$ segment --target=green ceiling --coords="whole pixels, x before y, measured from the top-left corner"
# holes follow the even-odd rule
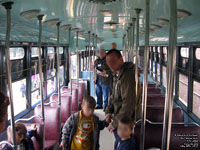
[[[37,9],[41,10],[41,14],[45,14],[45,20],[53,19],[58,18],[62,21],[61,25],[68,24],[72,24],[72,28],[80,28],[80,30],[86,32],[90,31],[96,34],[104,39],[104,41],[98,44],[104,46],[104,48],[108,49],[111,42],[117,42],[119,50],[122,46],[122,37],[125,32],[126,34],[127,25],[131,22],[131,18],[136,17],[134,9],[137,8],[142,8],[143,10],[140,16],[140,30],[144,32],[145,15],[144,17],[145,0],[116,0],[116,2],[109,3],[105,5],[102,4],[90,3],[86,0],[14,0],[14,3],[12,11],[12,25],[11,40],[16,41],[33,41],[37,42],[38,30],[38,23],[36,19],[28,20],[20,16],[20,13],[28,10]],[[184,19],[178,19],[178,42],[199,42],[200,36],[200,0],[177,0],[178,5],[178,9],[183,9],[189,11],[192,15]],[[168,0],[151,0],[150,17],[150,23],[160,25],[157,20],[157,18],[164,18],[169,19],[168,10]],[[162,28],[158,30],[152,31],[150,34],[150,43],[152,44],[167,43],[168,38],[169,26],[162,26]],[[47,25],[48,24],[43,24],[43,35],[42,42],[56,42],[56,27],[52,27]],[[110,29],[110,25],[104,25],[104,16],[100,14],[100,10],[113,10],[112,20],[120,24],[114,26],[113,30]],[[6,12],[4,8],[0,5],[0,40],[5,40],[6,22]],[[61,43],[67,43],[67,32],[61,29]],[[80,40],[80,49],[84,48],[85,40]],[[143,45],[144,43],[144,35],[141,35],[140,40],[140,44]],[[2,3],[7,1],[4,0],[0,1]]]

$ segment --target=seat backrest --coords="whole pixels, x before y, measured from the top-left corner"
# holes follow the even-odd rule
[[[45,120],[45,140],[59,140],[59,111],[57,107],[44,106]],[[36,107],[35,106],[34,113],[36,115],[40,115],[41,117],[41,107],[40,105]],[[40,123],[41,125],[41,120],[37,118],[34,118],[34,122],[36,123]]]
[[[72,95],[71,99],[72,107],[72,113],[79,111],[78,110],[78,90],[76,89],[72,89]],[[70,89],[68,88],[63,88],[62,91],[63,95],[62,93],[62,96],[70,96]]]
[[[31,138],[31,139],[33,142],[34,146],[34,150],[41,150],[42,148],[42,125],[38,123],[36,123],[37,133],[36,135]],[[22,123],[26,126],[27,130],[27,131],[31,130],[31,127],[32,123]]]
[[[71,96],[61,96],[61,123],[65,123],[66,120],[70,117],[71,113]],[[58,95],[53,95],[51,99],[49,100],[52,101],[58,101]],[[56,103],[52,103],[51,106],[54,107],[58,107],[58,104]]]
[[[79,100],[79,104],[81,104],[83,100],[84,95],[84,91],[85,87],[84,83],[80,82],[78,83],[79,85],[78,92]],[[77,83],[75,82],[73,82],[72,85],[73,88],[77,88]]]
[[[161,96],[148,96],[147,99],[147,105],[160,105],[164,106],[165,102],[165,97]]]
[[[147,119],[153,122],[163,122],[164,114],[164,107],[147,107],[147,111],[146,116]],[[184,122],[184,113],[182,109],[178,107],[173,109],[172,120],[174,122]]]
[[[200,127],[194,126],[175,125],[172,125],[171,129],[170,144],[170,150],[184,149],[188,150],[195,149],[195,150],[200,148],[200,139],[199,141],[200,135]],[[156,147],[161,149],[162,139],[163,124],[151,124],[147,122],[146,121],[145,132],[145,149],[149,148]],[[141,125],[140,123],[136,125],[134,129],[134,134],[136,141],[137,145],[137,149],[141,148],[140,147],[140,133]]]

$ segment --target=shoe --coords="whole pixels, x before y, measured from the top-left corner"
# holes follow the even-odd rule
[[[102,107],[98,106],[97,105],[95,109],[102,109]]]

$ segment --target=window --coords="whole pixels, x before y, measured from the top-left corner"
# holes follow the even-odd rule
[[[39,74],[34,74],[36,75],[32,75],[31,80],[31,84],[32,82],[31,87],[32,85],[31,89],[31,93],[32,107],[34,105],[41,100],[40,93],[40,81]]]
[[[199,60],[200,60],[200,48],[197,48],[195,52],[196,59]]]
[[[51,55],[55,54],[55,52],[54,47],[48,47],[47,51],[48,49],[47,53],[48,51],[48,56]]]
[[[163,47],[163,60],[166,65],[167,62],[167,47]]]
[[[64,83],[64,66],[60,66],[60,85],[63,85]]]
[[[163,66],[163,77],[162,75],[163,79],[162,78],[163,82],[163,85],[166,89],[167,85],[167,75],[166,68],[167,67]]]
[[[63,54],[64,50],[63,52],[63,47],[59,47],[59,54]]]
[[[39,48],[37,47],[32,47],[31,50],[31,57],[38,57],[39,55]],[[41,54],[42,56],[42,52],[41,50]]]
[[[14,114],[15,116],[20,113],[26,109],[27,102],[26,93],[26,79],[22,79],[22,80],[15,82],[12,83],[13,93],[13,98]],[[10,120],[11,116],[10,111],[7,112],[9,112],[8,116],[10,117],[8,117]]]
[[[181,57],[188,58],[189,58],[189,48],[185,47],[182,47],[180,52],[181,56]]]
[[[77,70],[76,63],[76,59],[77,59],[76,55],[72,55],[71,58],[71,62],[72,60],[71,65],[72,73],[71,71],[72,79],[77,79],[77,75],[76,70],[77,72],[76,68]],[[89,64],[89,63],[88,62],[88,64]]]
[[[157,63],[157,79],[160,83],[160,64]]]
[[[188,101],[187,103],[188,97],[188,77],[182,74],[179,74],[179,99],[186,107],[187,105]]]
[[[200,118],[200,102],[199,104],[200,100],[200,83],[196,81],[194,81],[193,84],[193,112],[196,116]]]
[[[49,95],[55,90],[56,84],[56,78],[54,78],[56,77],[52,78],[48,80],[47,81],[47,95]]]
[[[158,53],[160,53],[160,47],[157,48]]]
[[[20,59],[24,58],[25,54],[24,49],[20,47],[15,47],[17,48],[10,48],[10,60],[13,60]]]

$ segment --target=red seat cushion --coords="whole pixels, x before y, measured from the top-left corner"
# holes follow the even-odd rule
[[[53,140],[58,141],[59,139],[59,112],[58,108],[54,108],[49,106],[44,106],[45,120],[45,141],[49,140]],[[37,106],[34,110],[35,115],[40,115],[41,117],[41,106]],[[39,123],[41,123],[41,120],[37,118],[34,118],[34,122]]]
[[[71,114],[71,96],[61,96],[61,123],[65,123],[65,122]],[[50,100],[51,101],[58,101],[58,95],[53,95]],[[51,106],[54,107],[58,107],[58,104],[56,103],[52,103]]]
[[[79,82],[78,94],[79,96],[79,104],[81,104],[83,100],[84,96],[84,91],[85,87],[84,83]],[[72,83],[73,88],[77,88],[77,83],[75,82]]]
[[[72,95],[71,99],[72,107],[72,113],[79,111],[78,110],[78,90],[76,89],[72,89]],[[62,91],[62,96],[70,96],[70,89],[68,88],[63,88]]]
[[[164,114],[164,107],[147,107],[147,112],[146,116],[147,114],[146,118],[151,121],[154,122],[163,122]],[[174,122],[184,122],[184,113],[182,109],[180,108],[175,108],[173,109],[172,120]]]
[[[148,95],[147,100],[147,105],[160,105],[164,106],[165,102],[165,97],[161,96],[152,96]]]
[[[193,149],[195,150],[200,149],[200,139],[199,141],[200,135],[200,127],[194,126],[175,125],[172,125],[171,131],[170,142],[170,150],[175,150],[184,149],[189,150]],[[144,147],[145,149],[149,148],[156,147],[161,149],[162,138],[163,126],[162,124],[153,124],[146,122],[145,131],[145,143]],[[134,131],[135,138],[137,145],[137,149],[140,149],[140,135],[141,123],[138,123],[135,128]],[[193,139],[192,142],[186,140],[188,139],[185,138],[191,138]],[[180,146],[184,145],[191,146],[183,148]],[[197,146],[195,147],[190,147],[192,146]]]

